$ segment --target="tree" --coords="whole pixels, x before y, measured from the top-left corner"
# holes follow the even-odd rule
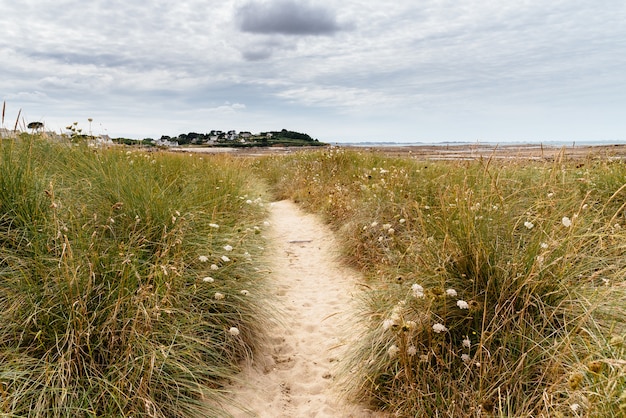
[[[42,122],[36,121],[38,122],[31,122],[27,125],[28,129],[36,130],[40,130],[44,128],[44,124]]]

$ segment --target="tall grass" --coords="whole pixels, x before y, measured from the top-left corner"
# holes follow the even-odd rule
[[[338,150],[262,159],[257,168],[269,179],[278,197],[295,199],[310,210],[320,212],[341,235],[347,260],[367,275],[371,289],[364,297],[359,318],[368,329],[352,352],[345,379],[353,394],[399,416],[498,416],[507,417],[546,416],[620,416],[626,409],[626,291],[625,224],[626,168],[623,163],[604,160],[569,162],[565,155],[551,162],[477,160],[462,162],[428,162],[404,158],[387,158],[383,154]]]
[[[269,316],[263,292],[263,275],[258,271],[261,237],[257,230],[266,213],[263,207],[245,202],[263,191],[238,162],[219,157],[210,161],[196,157],[101,149],[48,143],[35,136],[22,135],[18,140],[3,140],[0,146],[0,409],[1,416],[58,417],[182,417],[219,416],[222,412],[212,407],[221,395],[220,383],[233,377],[240,359],[250,355],[263,339],[263,328]]]

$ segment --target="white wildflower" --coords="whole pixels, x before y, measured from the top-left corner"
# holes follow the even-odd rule
[[[213,283],[214,281],[215,280],[211,277],[207,276],[202,279],[203,282],[209,283]]]
[[[579,404],[578,403],[574,403],[570,405],[570,409],[575,413],[577,413],[580,409],[581,408]]]
[[[202,255],[198,257],[199,261],[202,262],[206,262],[208,261],[208,257],[203,255]]]
[[[554,195],[554,193],[552,192],[548,193],[547,196],[548,198],[552,198]]]
[[[463,354],[462,353],[461,358],[464,363],[469,363],[471,359],[469,355],[467,354]]]
[[[232,251],[233,249],[234,248],[230,245],[226,245],[222,248],[226,251]]]
[[[564,227],[570,227],[572,224],[572,222],[570,218],[566,216],[564,217],[563,217],[561,221]]]
[[[375,221],[373,222],[372,222],[370,226],[372,227],[376,227],[378,224],[379,223]]]
[[[215,271],[216,270],[220,269],[219,268],[216,264],[211,264],[210,269]]]
[[[399,224],[400,223],[402,224],[406,222],[406,219],[402,218],[399,220]]]
[[[211,223],[210,222],[209,227],[216,229],[220,228],[219,227],[219,225],[215,223]]]
[[[392,225],[388,223],[384,224],[383,223],[382,229],[388,230],[389,229],[393,226]]]
[[[528,221],[524,222],[524,226],[528,229],[532,229],[534,226],[535,225],[531,222]]]
[[[252,204],[252,200],[248,199],[248,201],[247,199],[245,203],[248,204]]]
[[[396,345],[392,345],[388,348],[387,352],[390,357],[395,357],[399,351],[399,349]]]
[[[471,342],[469,338],[467,337],[465,337],[465,338],[462,342],[463,347],[469,349],[471,346]]]
[[[435,323],[432,327],[434,332],[436,333],[447,332],[448,330],[446,326],[440,323]]]
[[[225,298],[224,294],[220,293],[221,292],[216,292],[214,295],[214,299],[217,300],[223,300]]]
[[[547,243],[543,242],[541,244],[540,242],[540,246],[542,249],[546,249],[550,246]]]
[[[413,294],[414,297],[419,298],[423,298],[424,296],[424,289],[421,285],[417,284],[413,284],[411,287]]]
[[[413,356],[416,355],[417,351],[416,347],[412,345],[407,348],[407,353],[409,356]]]
[[[232,336],[238,336],[240,333],[239,329],[236,327],[231,327],[229,330],[229,334]]]
[[[451,297],[456,297],[457,295],[457,291],[454,289],[450,288],[446,290],[446,294]]]
[[[469,309],[469,305],[466,301],[462,300],[457,300],[457,306],[461,309]]]
[[[385,319],[382,324],[383,330],[387,330],[392,327],[395,323],[393,319]]]
[[[417,327],[417,323],[415,321],[409,320],[410,321],[406,321],[405,325],[410,329],[415,329]]]
[[[387,232],[389,235],[393,235],[395,232],[396,231],[392,228],[389,228]]]
[[[228,257],[224,255],[223,256],[222,254],[221,259],[223,262],[228,262],[230,261],[229,257]]]
[[[241,290],[240,293],[245,296],[249,295],[249,291],[247,290]]]

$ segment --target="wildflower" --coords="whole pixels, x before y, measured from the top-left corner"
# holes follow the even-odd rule
[[[248,199],[247,201],[246,199],[246,204],[252,204],[252,200]]]
[[[423,298],[424,296],[424,289],[421,285],[417,284],[413,284],[411,287],[413,294],[414,297],[419,298]]]
[[[462,353],[461,358],[464,363],[469,363],[471,359],[469,355],[467,354],[463,354]]]
[[[404,223],[407,221],[403,218],[402,217],[399,221],[399,223],[403,224]]]
[[[574,403],[570,405],[570,409],[575,413],[577,413],[580,409],[580,405],[578,403]]]
[[[220,293],[221,292],[216,292],[214,295],[214,299],[217,300],[223,300],[225,298],[224,294]]]
[[[457,295],[457,291],[454,289],[451,288],[446,290],[446,294],[451,297],[456,297]]]
[[[552,198],[554,195],[554,193],[552,192],[548,193],[547,196],[548,198]]]
[[[398,347],[396,345],[392,345],[388,348],[387,352],[390,357],[395,357],[399,351]]]
[[[215,223],[211,223],[210,222],[209,227],[216,229],[220,228],[219,227],[219,225]]]
[[[524,221],[524,226],[528,229],[530,230],[531,229],[535,226],[534,225],[532,222],[526,221],[525,223]]]
[[[416,355],[417,351],[416,347],[412,345],[407,348],[407,353],[409,356],[413,356]]]
[[[221,260],[224,262],[228,262],[230,261],[229,257],[225,256],[224,254],[222,257],[221,255]]]
[[[414,321],[409,320],[408,322],[407,320],[405,324],[408,329],[415,329],[417,327],[417,323]]]
[[[568,383],[571,389],[575,390],[579,387],[583,380],[583,375],[580,373],[575,373],[569,378]]]
[[[385,319],[382,326],[384,331],[390,328],[395,325],[395,323],[393,319]]]
[[[216,270],[220,269],[219,268],[216,264],[211,264],[210,269],[215,271]]]
[[[457,300],[457,306],[461,309],[469,309],[469,305],[466,301],[462,300]]]
[[[208,257],[203,255],[201,256],[198,257],[198,258],[200,262],[206,262],[208,261]]]
[[[214,281],[215,280],[211,277],[207,276],[202,279],[203,282],[209,283],[213,283]]]
[[[564,227],[570,227],[572,223],[571,219],[569,217],[565,216],[566,217],[563,217],[561,221]]]
[[[392,228],[389,228],[387,232],[389,235],[393,235],[395,232],[396,231]]]
[[[249,291],[247,290],[241,290],[240,293],[245,296],[249,295]]]
[[[232,336],[238,336],[240,333],[239,329],[235,327],[231,327],[229,330],[229,334]]]
[[[391,228],[392,226],[391,224],[387,223],[388,224],[383,224],[382,229],[383,229],[387,230]]]
[[[448,330],[446,326],[440,323],[435,323],[432,327],[435,333],[447,332]]]
[[[233,247],[229,245],[227,245],[222,248],[226,251],[232,251],[233,249]]]
[[[540,246],[542,249],[546,249],[550,246],[547,243],[543,242],[541,244],[540,242]]]
[[[602,370],[603,366],[603,363],[600,361],[592,361],[587,364],[589,370],[593,373],[598,373]]]
[[[379,223],[375,221],[373,222],[372,222],[370,226],[372,227],[376,227],[378,224]]]
[[[471,342],[469,338],[467,337],[465,337],[465,338],[462,342],[463,347],[469,349],[471,346]]]

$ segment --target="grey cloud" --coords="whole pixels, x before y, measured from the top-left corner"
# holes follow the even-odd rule
[[[309,35],[331,35],[342,29],[332,12],[326,9],[303,2],[298,2],[290,0],[281,0],[270,3],[264,3],[251,1],[238,9],[237,14],[239,29],[244,32],[263,34]]]
[[[274,52],[270,49],[265,48],[263,49],[257,49],[253,50],[251,49],[242,51],[243,58],[247,61],[260,61],[265,60],[271,57]]]

